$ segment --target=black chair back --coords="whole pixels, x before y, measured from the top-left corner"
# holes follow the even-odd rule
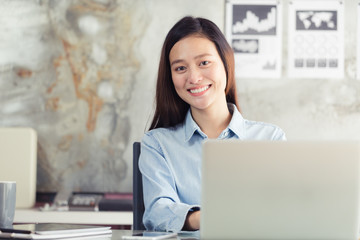
[[[143,219],[143,215],[145,210],[143,198],[142,173],[141,175],[141,173],[138,166],[138,162],[140,154],[141,144],[140,142],[134,142],[133,145],[133,208],[133,230],[145,230],[142,219]]]

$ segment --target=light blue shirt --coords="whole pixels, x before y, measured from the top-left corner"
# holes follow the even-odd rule
[[[193,119],[190,110],[189,110],[183,123],[173,128],[158,128],[145,133],[141,145],[141,152],[139,160],[139,167],[143,177],[143,186],[145,210],[143,221],[145,226],[148,230],[180,232],[183,227],[188,212],[200,208],[201,184],[201,177],[202,143],[207,137]],[[265,123],[245,120],[235,106],[229,103],[229,109],[232,113],[232,118],[227,128],[219,135],[218,139],[261,140],[285,140],[285,133],[277,126]]]

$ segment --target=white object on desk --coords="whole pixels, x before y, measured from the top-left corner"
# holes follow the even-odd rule
[[[44,223],[46,224],[20,224],[16,225],[11,229],[2,229],[0,232],[0,237],[8,239],[63,239],[68,238],[75,239],[100,239],[108,239],[112,236],[112,231],[110,226],[93,226],[78,224],[50,224]]]
[[[0,180],[7,181],[14,181],[17,183],[16,190],[16,208],[29,208],[34,206],[35,202],[36,188],[37,146],[37,134],[32,128],[0,128]]]
[[[40,211],[37,209],[16,209],[15,214],[14,223],[59,223],[82,224],[117,225],[132,225],[133,212],[125,212],[119,211],[115,212],[105,211],[101,212],[89,211]]]

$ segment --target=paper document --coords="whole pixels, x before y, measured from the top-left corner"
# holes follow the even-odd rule
[[[40,224],[24,224],[14,225],[12,229],[0,229],[0,238],[13,239],[11,238],[20,239],[60,239],[73,238],[82,239],[94,236],[109,237],[112,233],[110,227],[93,226],[74,224],[50,224],[42,223]]]
[[[228,0],[226,3],[226,36],[228,41],[234,50],[235,60],[235,73],[236,77],[245,78],[277,78],[281,77],[281,69],[282,63],[281,59],[282,39],[282,10],[282,6],[279,1],[271,0]]]
[[[344,78],[344,5],[342,1],[325,1],[313,0],[315,1],[294,0],[289,4],[288,19],[289,17],[288,40],[288,73],[289,77],[298,78]]]

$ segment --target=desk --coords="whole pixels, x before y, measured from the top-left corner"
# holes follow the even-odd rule
[[[115,212],[101,211],[97,212],[87,211],[41,211],[37,209],[16,209],[14,219],[14,223],[59,223],[82,224],[101,225],[124,226],[122,227],[130,229],[133,219],[133,213],[131,212],[113,211]]]

